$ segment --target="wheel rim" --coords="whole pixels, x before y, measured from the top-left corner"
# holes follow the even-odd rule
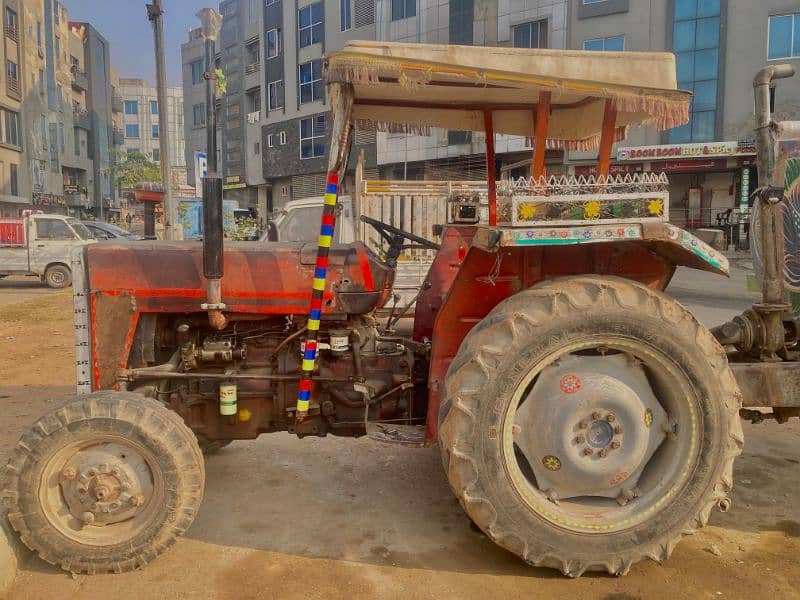
[[[65,278],[64,273],[58,270],[52,270],[49,275],[51,283],[54,285],[61,285],[65,282]]]
[[[702,436],[701,417],[696,406],[697,393],[684,371],[663,352],[642,341],[622,337],[598,336],[558,349],[532,369],[516,387],[502,425],[503,461],[516,492],[537,515],[563,528],[586,533],[619,531],[639,524],[665,508],[671,499],[689,482],[697,462]]]
[[[68,538],[85,545],[106,546],[127,542],[147,528],[156,513],[165,506],[165,487],[163,475],[157,465],[155,454],[142,445],[121,437],[107,435],[74,442],[62,448],[48,459],[43,468],[39,489],[40,502],[43,513],[52,526]]]

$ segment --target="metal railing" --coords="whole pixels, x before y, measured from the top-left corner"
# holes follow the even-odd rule
[[[245,74],[250,74],[258,72],[260,69],[260,62],[256,62],[246,65],[245,70]]]
[[[18,79],[7,75],[7,90],[17,96],[21,95],[20,94],[20,83]]]
[[[19,33],[18,28],[13,26],[5,25],[4,28],[4,35],[8,38],[18,43],[19,43]]]

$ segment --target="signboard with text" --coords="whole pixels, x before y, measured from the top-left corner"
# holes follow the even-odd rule
[[[625,147],[617,149],[617,161],[650,161],[702,158],[715,158],[732,157],[755,154],[755,146],[753,142],[747,141],[730,141],[726,142],[718,142],[675,144],[648,146]]]

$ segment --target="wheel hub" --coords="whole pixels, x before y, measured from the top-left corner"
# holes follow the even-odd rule
[[[530,464],[538,488],[546,491],[551,500],[585,496],[616,498],[622,505],[639,494],[636,485],[647,463],[666,437],[667,416],[654,394],[643,368],[635,358],[625,354],[615,354],[608,356],[567,356],[544,368],[516,412],[514,442]]]
[[[62,469],[59,479],[62,494],[71,514],[86,525],[108,525],[129,519],[141,511],[152,493],[153,487],[148,468],[143,458],[130,448],[114,444],[105,444],[80,450],[70,457]]]

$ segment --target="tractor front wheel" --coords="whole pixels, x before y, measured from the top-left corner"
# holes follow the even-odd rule
[[[141,567],[169,548],[192,523],[202,500],[205,474],[203,461],[195,437],[178,415],[154,400],[135,393],[105,391],[78,397],[38,420],[20,439],[6,468],[2,498],[12,525],[26,545],[46,561],[75,573],[125,572]]]
[[[491,539],[533,565],[553,567],[572,577],[588,570],[624,574],[640,559],[665,560],[681,537],[705,525],[712,507],[726,500],[732,486],[733,459],[741,452],[743,438],[738,413],[741,396],[721,346],[687,310],[664,294],[624,279],[581,276],[551,281],[522,292],[499,304],[465,339],[446,376],[439,434],[445,468],[451,485],[469,516]]]

